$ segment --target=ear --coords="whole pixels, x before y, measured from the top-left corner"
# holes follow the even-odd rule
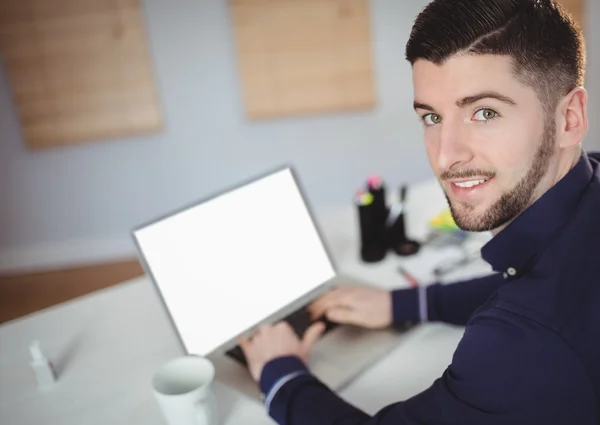
[[[574,89],[562,100],[558,109],[557,132],[557,138],[559,143],[559,147],[566,149],[579,145],[585,137],[588,129],[587,106],[587,91],[582,87],[578,87]]]

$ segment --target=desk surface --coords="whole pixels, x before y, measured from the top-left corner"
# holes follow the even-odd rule
[[[150,378],[155,369],[168,359],[182,354],[153,286],[146,277],[142,277],[5,324],[0,329],[0,423],[10,425],[79,425],[132,424],[158,425],[165,424],[151,392]],[[340,393],[342,397],[371,414],[388,404],[405,399],[427,388],[445,369],[462,334],[463,329],[441,324],[427,324],[415,328],[398,347],[362,374]],[[354,210],[346,207],[325,210],[317,216],[336,261],[342,271],[386,288],[401,287],[407,285],[395,269],[401,263],[422,281],[430,282],[432,263],[458,255],[456,248],[435,249],[426,247],[418,256],[403,259],[390,254],[386,260],[374,265],[361,264],[357,259],[356,226]],[[221,415],[221,424],[274,424],[261,405],[216,382],[214,387]],[[56,365],[60,378],[56,386],[48,392],[39,392],[29,365],[28,344],[35,339],[39,340],[46,354]],[[481,260],[447,278],[451,280],[489,272],[487,265]],[[485,236],[472,242],[472,248],[476,249],[487,240]]]

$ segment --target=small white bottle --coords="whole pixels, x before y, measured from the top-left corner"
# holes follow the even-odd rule
[[[32,358],[31,365],[40,389],[45,391],[51,388],[56,381],[56,374],[52,362],[45,357],[42,352],[38,341],[34,341],[30,346],[30,351]]]

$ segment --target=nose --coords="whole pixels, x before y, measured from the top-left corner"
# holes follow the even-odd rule
[[[449,121],[443,121],[440,126],[437,143],[437,151],[435,154],[435,158],[438,168],[443,171],[459,168],[472,159],[472,153],[469,147],[466,133],[462,131],[460,123]]]

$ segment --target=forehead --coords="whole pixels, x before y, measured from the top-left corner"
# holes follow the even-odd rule
[[[415,100],[435,105],[452,103],[461,98],[485,91],[494,91],[510,97],[520,103],[536,102],[537,98],[533,89],[519,81],[513,73],[513,62],[509,56],[489,55],[465,55],[454,55],[440,66],[428,61],[418,59],[413,66],[413,82],[415,94]]]

